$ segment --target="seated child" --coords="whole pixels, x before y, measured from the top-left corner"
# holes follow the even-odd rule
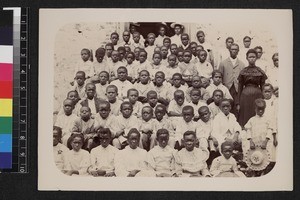
[[[168,64],[168,58],[167,60],[168,56],[168,47],[164,46],[163,45],[160,49],[160,51],[162,58],[161,63],[163,66],[167,66]],[[170,38],[165,38],[168,39]]]
[[[117,50],[119,53],[119,61],[123,63],[123,65],[124,67],[127,63],[127,59],[126,61],[125,56],[126,52],[125,47],[121,46],[120,47],[119,46]]]
[[[133,88],[127,91],[127,98],[129,98],[124,100],[124,101],[128,101],[132,104],[133,108],[133,112],[132,114],[137,117],[141,117],[141,112],[143,105],[142,103],[138,101],[139,91]]]
[[[169,98],[171,101],[174,97],[174,92],[178,90],[183,90],[181,91],[186,92],[188,88],[187,87],[187,86],[182,84],[183,82],[182,75],[179,73],[175,73],[174,75],[173,73],[172,82],[172,86],[170,87],[169,94]]]
[[[177,64],[177,60],[176,55],[172,54],[168,56],[168,64],[165,70],[166,78],[167,82],[171,82],[171,80],[174,74],[177,73],[181,73],[181,72]]]
[[[140,41],[141,37],[140,38],[140,33],[139,32],[135,32],[132,34],[133,38],[134,43],[133,41],[132,45],[134,48],[138,47],[142,49],[146,48],[145,47],[143,43],[143,42]]]
[[[158,142],[158,146],[156,146],[148,152],[147,157],[147,161],[148,167],[149,169],[154,171],[157,177],[170,177],[174,175],[175,171],[175,156],[176,152],[173,148],[168,145],[169,139],[169,131],[166,129],[158,129],[156,135],[156,141]]]
[[[171,39],[167,37],[165,38],[164,38],[163,42],[163,46],[167,47],[168,51],[170,49],[171,41]]]
[[[130,129],[134,128],[138,129],[140,126],[136,116],[132,115],[133,109],[132,104],[129,102],[123,102],[120,107],[122,115],[117,116],[116,121],[119,123],[116,123],[116,131],[115,138],[113,141],[113,146],[114,146],[119,149],[121,149],[125,147],[127,145],[128,133]]]
[[[150,75],[148,71],[146,70],[141,70],[139,74],[139,78],[140,82],[136,83],[135,82],[134,88],[138,90],[139,94],[139,96],[138,100],[143,103],[146,103],[147,101],[147,93],[151,90],[153,90],[154,86],[152,81],[150,81]]]
[[[61,143],[62,134],[62,130],[60,127],[54,126],[53,127],[53,151],[54,161],[58,169],[61,170],[63,169],[65,157],[65,153],[69,151],[69,150],[66,146]]]
[[[210,177],[210,174],[207,168],[206,160],[208,159],[209,155],[209,154],[208,150],[197,148],[195,148],[196,142],[197,142],[196,133],[192,131],[186,131],[183,135],[183,141],[185,148],[181,149],[177,154],[175,157],[175,164],[176,174],[177,176],[190,177],[199,177],[203,176],[206,177]]]
[[[84,141],[84,136],[81,134],[73,134],[70,138],[70,142],[72,149],[65,153],[65,161],[63,170],[62,170],[65,174],[70,176],[75,175],[85,175],[87,174],[87,170],[90,165],[90,156],[89,152],[83,149],[82,148]]]
[[[109,72],[109,69],[107,64],[105,60],[104,59],[105,53],[105,49],[103,48],[98,48],[95,52],[95,56],[96,60],[93,64],[94,71],[94,75],[98,78],[98,76],[100,73],[100,72],[104,71]]]
[[[142,118],[141,118],[139,130],[141,134],[141,140],[142,148],[148,151],[154,147],[155,138],[155,134],[153,131],[154,126],[155,128],[155,124],[156,120],[153,119],[153,108],[149,106],[146,106],[142,108]]]
[[[150,90],[147,94],[147,103],[144,104],[143,107],[148,106],[149,106],[154,110],[158,104],[158,97],[156,92],[152,90]]]
[[[65,99],[63,103],[63,107],[64,113],[60,115],[57,116],[57,119],[54,125],[61,128],[62,130],[62,145],[63,143],[66,147],[67,145],[68,138],[71,136],[71,133],[73,126],[74,121],[79,117],[71,112],[74,110],[74,101],[70,99]]]
[[[229,141],[226,141],[221,144],[221,151],[222,155],[214,159],[211,166],[210,171],[210,172],[214,177],[220,175],[225,172],[230,172],[235,174],[236,176],[241,177],[245,177],[245,175],[240,171],[238,169],[236,160],[232,157],[233,153],[233,143]]]
[[[103,100],[97,97],[96,96],[96,88],[95,84],[91,83],[87,83],[85,88],[86,94],[86,99],[82,100],[80,103],[81,106],[85,106],[90,108],[91,109],[92,117],[93,118],[96,114],[98,111],[98,107],[100,102],[103,101]]]
[[[216,89],[215,91],[214,89],[212,100],[214,101],[212,102],[208,105],[208,106],[211,112],[211,117],[213,118],[218,114],[221,112],[219,105],[221,101],[223,98],[223,91],[218,89]]]
[[[115,159],[115,173],[117,177],[130,177],[141,176],[146,175],[142,172],[147,170],[147,165],[146,161],[147,155],[147,151],[138,147],[139,146],[140,138],[141,137],[139,131],[135,128],[133,128],[129,130],[128,135],[128,141],[127,139],[128,145],[125,149],[122,150],[117,153]]]
[[[190,62],[192,57],[192,54],[189,50],[185,50],[183,55],[183,59],[184,59],[182,63],[178,64],[178,66],[181,72],[183,79],[188,85],[188,86],[192,86],[192,77],[199,74],[195,65],[195,64]]]
[[[139,65],[140,61],[139,63],[139,54],[142,49],[138,47],[134,48],[133,50],[135,57],[135,61],[134,59],[133,64],[138,65]]]
[[[78,63],[76,67],[74,76],[76,76],[76,73],[79,71],[84,71],[86,75],[87,80],[88,79],[94,75],[93,64],[90,60],[91,56],[91,53],[89,49],[84,48],[84,49],[81,50],[81,56],[82,62]]]
[[[147,59],[147,52],[143,49],[142,48],[139,52],[139,61],[137,65],[137,69],[138,75],[142,70],[146,70],[148,71],[152,68],[151,64]]]
[[[227,87],[222,84],[222,75],[221,71],[217,70],[214,70],[212,73],[212,77],[213,83],[209,85],[206,89],[209,92],[210,98],[213,96],[213,92],[217,89],[222,90],[224,97],[224,98],[231,99],[232,99],[232,97]]]
[[[198,111],[199,108],[203,106],[207,106],[207,104],[202,102],[201,100],[200,102],[201,96],[201,90],[199,89],[194,88],[190,91],[190,95],[191,101],[189,105],[191,105],[193,107],[194,111]],[[194,121],[198,121],[199,120],[199,116],[197,112],[194,117]]]
[[[105,96],[107,86],[109,85],[108,83],[109,77],[109,73],[107,71],[103,71],[101,72],[100,72],[98,76],[100,78],[98,78],[100,82],[100,83],[95,84],[96,88],[96,93],[98,98],[105,100],[107,99],[106,94]]]
[[[150,33],[147,35],[147,39],[146,39],[148,43],[148,45],[149,46],[145,47],[145,51],[146,51],[148,55],[148,59],[150,62],[153,56],[154,49],[156,46],[154,45],[155,39],[156,37],[154,33]]]
[[[106,89],[106,94],[108,101],[110,104],[111,111],[110,111],[112,115],[118,116],[120,112],[120,106],[122,102],[122,101],[117,98],[118,94],[118,88],[114,85],[108,85]]]
[[[197,62],[196,69],[197,67],[198,74],[206,78],[210,79],[212,77],[213,67],[207,60],[207,52],[204,50],[200,50],[198,53],[199,62]]]
[[[124,100],[127,96],[127,91],[132,88],[133,88],[133,86],[131,82],[127,80],[128,75],[127,70],[127,68],[123,66],[122,66],[118,68],[117,73],[118,79],[111,82],[111,84],[116,86],[118,89],[118,97],[120,100]]]
[[[133,83],[135,83],[137,81],[138,77],[138,72],[137,65],[132,62],[135,60],[135,56],[133,52],[128,52],[125,56],[125,58],[127,62],[126,66],[128,73],[128,80],[132,82]]]
[[[78,71],[76,74],[75,79],[76,83],[72,88],[71,90],[73,90],[77,91],[80,99],[84,99],[86,97],[85,88],[85,84],[86,86],[85,81],[86,81],[85,72],[83,71]]]
[[[117,79],[118,75],[117,69],[118,71],[119,67],[124,66],[124,64],[123,63],[119,61],[120,57],[119,52],[117,50],[113,50],[111,54],[111,62],[108,62],[107,64],[110,71],[109,70],[110,74],[110,80],[112,81],[116,79]]]
[[[177,54],[177,50],[178,46],[174,43],[173,42],[170,46],[170,50],[171,54],[175,55],[176,57]]]
[[[152,62],[151,66],[152,66],[149,70],[150,76],[152,81],[153,80],[154,80],[155,75],[157,71],[164,70],[165,66],[164,67],[161,63],[162,58],[160,53],[153,53]]]
[[[192,55],[192,57],[191,62],[196,64],[197,63],[199,62],[198,54],[199,52],[197,50],[197,43],[195,42],[191,42],[189,47],[191,51]],[[198,72],[199,74],[199,71]]]
[[[157,73],[156,71],[154,82],[154,92],[155,90],[158,96],[158,102],[165,105],[166,106],[168,106],[170,100],[169,99],[169,93],[170,85],[167,83],[164,84],[165,79],[165,75],[164,72],[160,71],[158,71]]]
[[[182,115],[182,109],[187,103],[185,101],[184,92],[182,90],[178,90],[174,92],[174,98],[170,103],[169,107],[168,108],[168,115],[171,117],[181,117]]]
[[[181,48],[177,48],[177,55],[176,53],[178,61],[178,65],[179,65],[184,62],[183,56],[184,50]]]
[[[91,110],[89,107],[83,106],[80,109],[80,118],[77,118],[74,122],[74,124],[72,130],[72,134],[83,134],[84,138],[83,149],[90,151],[90,148],[93,141],[93,139],[95,135],[95,123],[94,119],[91,119]]]
[[[186,99],[189,103],[191,101],[190,94],[190,92],[193,88],[200,89],[201,95],[201,101],[205,103],[207,103],[208,98],[209,100],[209,95],[208,91],[204,88],[203,89],[202,84],[201,77],[199,76],[193,76],[192,79],[192,86],[187,89],[186,92]]]
[[[90,154],[91,160],[91,165],[88,170],[89,173],[93,176],[99,176],[110,177],[115,176],[114,169],[115,171],[114,160],[115,162],[115,157],[118,151],[118,149],[117,149],[111,145],[110,144],[111,141],[113,136],[112,135],[109,128],[99,128],[97,132],[100,142],[100,146],[97,147],[92,149]]]

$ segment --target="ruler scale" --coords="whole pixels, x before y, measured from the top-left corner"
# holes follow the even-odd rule
[[[29,117],[28,108],[29,102],[28,98],[29,86],[29,53],[28,49],[29,41],[29,21],[28,16],[29,18],[28,8],[4,8],[4,10],[14,10],[14,21],[13,28],[14,26],[13,43],[13,126],[12,149],[12,168],[1,169],[2,172],[28,173],[28,115]]]

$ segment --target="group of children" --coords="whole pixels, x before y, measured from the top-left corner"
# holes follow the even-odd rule
[[[178,44],[177,40],[164,36],[163,26],[159,29],[158,43],[154,33],[149,33],[146,39],[146,44],[140,41],[141,35],[137,32],[123,31],[123,43],[118,43],[119,37],[117,33],[111,33],[111,43],[107,43],[105,47],[97,49],[95,53],[96,61],[92,60],[92,52],[88,49],[82,49],[81,54],[82,62],[76,70],[74,79],[70,80],[71,88],[62,104],[61,109],[55,112],[56,118],[53,128],[53,145],[55,162],[58,168],[67,175],[115,176],[122,176],[133,177],[138,176],[155,177],[201,176],[206,177],[221,176],[225,173],[240,177],[252,176],[245,162],[245,152],[249,149],[259,148],[268,150],[271,155],[271,163],[259,175],[266,174],[274,167],[276,160],[275,156],[277,143],[277,99],[274,92],[274,87],[269,83],[264,84],[262,88],[263,97],[255,100],[255,114],[243,127],[238,123],[236,116],[232,111],[235,99],[231,94],[230,88],[223,85],[223,73],[214,65],[211,52],[196,42],[190,42],[188,34],[175,31],[179,24],[174,24],[175,33],[182,41]],[[199,33],[199,41],[203,40],[204,31]]]

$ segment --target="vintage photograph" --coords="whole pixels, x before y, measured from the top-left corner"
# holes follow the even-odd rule
[[[52,157],[48,157],[48,163],[52,161],[62,177],[81,177],[87,179],[112,181],[113,177],[126,178],[131,177],[172,181],[186,178],[202,180],[208,179],[217,180],[222,178],[238,180],[268,176],[278,164],[278,148],[281,144],[278,122],[279,101],[283,97],[280,83],[279,62],[283,57],[280,51],[278,34],[270,23],[244,20],[237,22],[229,17],[224,22],[216,20],[210,21],[184,17],[180,20],[181,11],[176,13],[180,16],[159,19],[128,17],[127,21],[121,20],[67,20],[59,25],[53,32],[53,49],[47,52],[47,57],[51,60],[50,93],[46,95],[52,99],[48,109],[52,110],[47,127],[52,127],[46,133],[54,137],[46,146],[51,147]]]

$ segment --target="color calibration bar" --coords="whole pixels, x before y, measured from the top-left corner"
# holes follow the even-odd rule
[[[12,148],[13,110],[13,11],[9,10],[1,10],[0,13],[0,169],[12,169]]]

